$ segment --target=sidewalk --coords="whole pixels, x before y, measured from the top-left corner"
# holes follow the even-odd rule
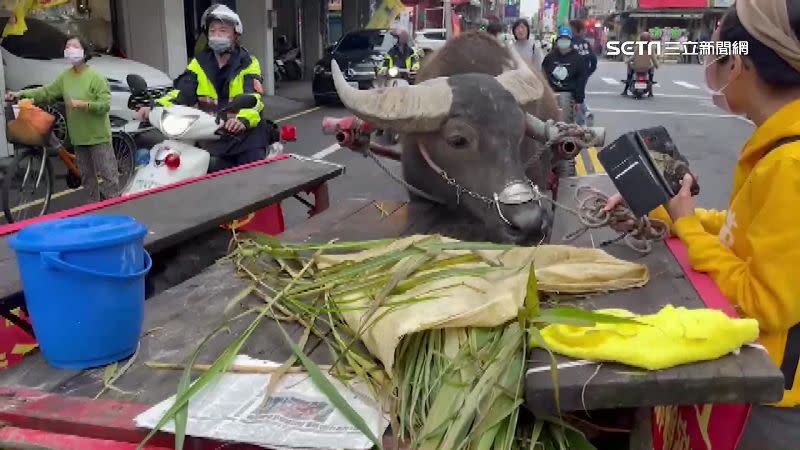
[[[275,96],[267,96],[265,100],[265,105],[264,114],[267,119],[274,120],[306,110],[315,106],[310,81],[283,81],[278,84]]]

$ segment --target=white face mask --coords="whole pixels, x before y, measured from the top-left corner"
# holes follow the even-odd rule
[[[85,54],[84,50],[79,48],[69,47],[64,50],[64,57],[73,65],[77,65],[84,62]]]
[[[713,87],[709,76],[709,69],[716,63],[720,61],[723,57],[719,57],[712,60],[705,65],[704,73],[706,86],[705,87],[706,91],[712,98],[714,105],[728,112],[733,113],[733,112],[728,102],[724,92],[728,87],[732,81],[730,79],[720,87]]]

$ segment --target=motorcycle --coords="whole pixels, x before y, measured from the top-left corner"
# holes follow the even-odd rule
[[[128,75],[127,81],[131,91],[129,107],[152,106],[148,119],[140,124],[142,128],[151,126],[161,132],[166,139],[149,149],[149,157],[136,171],[128,185],[123,189],[122,196],[127,196],[207,174],[211,160],[210,152],[195,145],[198,141],[213,141],[223,139],[239,140],[237,136],[229,133],[222,127],[228,112],[255,107],[257,100],[251,95],[241,95],[236,97],[227,105],[213,115],[196,108],[178,105],[168,107],[154,106],[154,99],[149,97],[146,82],[139,75]],[[297,138],[294,127],[284,126],[279,129],[270,122],[270,140],[266,159],[280,155],[283,151],[283,142]]]
[[[278,56],[275,61],[281,76],[281,79],[291,81],[301,80],[303,76],[302,64],[299,58],[299,48],[293,48],[283,54]]]
[[[645,72],[635,72],[630,85],[628,87],[632,94],[634,99],[641,99],[648,93],[652,92],[652,87],[657,83],[654,81],[650,83],[648,72],[644,71]],[[620,80],[624,83],[627,83],[627,80]]]
[[[407,86],[413,83],[416,76],[416,72],[409,69],[401,68],[394,66],[384,71],[376,70],[376,77],[372,87],[377,88],[383,88],[403,86]],[[393,130],[387,130],[377,129],[376,135],[381,143],[387,145],[396,145],[399,141],[399,133]]]

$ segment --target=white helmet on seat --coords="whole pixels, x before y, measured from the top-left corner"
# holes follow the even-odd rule
[[[233,25],[236,33],[240,35],[243,33],[243,26],[239,15],[225,5],[217,4],[213,4],[204,12],[201,18],[201,24],[203,31],[207,33],[211,21],[218,20]]]

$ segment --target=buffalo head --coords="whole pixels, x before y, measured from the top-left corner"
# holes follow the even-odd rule
[[[552,220],[549,205],[541,203],[538,191],[526,175],[521,148],[525,137],[527,113],[543,95],[545,86],[514,50],[510,48],[513,66],[496,76],[484,73],[466,73],[430,79],[416,85],[362,91],[349,86],[336,63],[332,64],[333,79],[341,101],[355,115],[378,128],[398,130],[402,134],[404,179],[413,187],[427,194],[425,198],[463,211],[484,224],[489,239],[502,242],[533,243],[540,241],[546,234]]]

